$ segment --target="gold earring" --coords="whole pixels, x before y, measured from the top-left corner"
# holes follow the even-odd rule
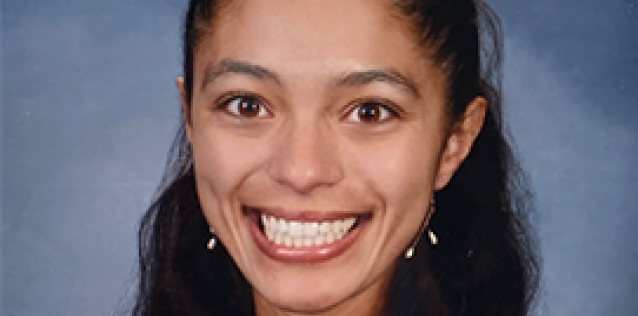
[[[216,244],[216,239],[214,235],[214,231],[211,226],[209,229],[212,235],[207,244],[207,246],[206,246],[209,251],[212,251],[214,248]]]
[[[409,248],[405,251],[405,259],[409,259],[413,257],[416,247],[424,231],[428,221],[435,211],[435,201],[433,197],[430,204],[430,210],[428,215],[424,219],[420,227],[416,237],[413,241]],[[428,236],[431,244],[434,245],[438,244],[438,238],[431,229],[428,229]]]

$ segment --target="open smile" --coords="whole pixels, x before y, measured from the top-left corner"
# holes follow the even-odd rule
[[[253,238],[259,249],[269,257],[278,261],[293,263],[307,263],[323,261],[339,256],[349,249],[354,243],[368,220],[372,217],[372,213],[356,214],[322,214],[310,212],[289,212],[281,210],[263,209],[248,207],[243,207],[244,213],[248,216]]]

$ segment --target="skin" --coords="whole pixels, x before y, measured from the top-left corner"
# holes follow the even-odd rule
[[[476,98],[459,121],[451,122],[445,115],[444,75],[426,57],[423,48],[416,46],[408,29],[383,2],[359,0],[259,1],[234,1],[225,7],[195,52],[194,78],[191,104],[185,104],[182,78],[177,80],[187,125],[187,135],[192,146],[197,190],[205,217],[254,290],[257,315],[376,315],[383,306],[385,293],[397,259],[406,251],[423,221],[429,218],[429,205],[433,192],[444,187],[467,154],[483,122],[485,99]],[[241,208],[246,205],[263,209],[274,208],[285,213],[319,218],[347,214],[368,214],[371,218],[365,222],[352,246],[339,256],[320,262],[302,264],[277,261],[267,256],[256,246],[249,229],[249,220]],[[236,112],[236,103],[226,101],[238,92],[257,96],[256,112]],[[349,80],[366,71],[395,75],[395,79]],[[229,70],[220,66],[238,62],[263,72]],[[362,106],[382,114],[372,119],[359,115]]]

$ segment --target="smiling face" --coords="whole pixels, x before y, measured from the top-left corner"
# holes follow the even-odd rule
[[[224,7],[195,51],[192,103],[182,105],[188,118],[187,133],[192,146],[196,186],[205,217],[254,290],[257,312],[263,314],[275,310],[299,313],[326,311],[350,314],[371,312],[380,307],[397,258],[402,255],[426,218],[433,191],[444,186],[467,153],[482,121],[484,102],[475,100],[459,123],[451,125],[445,114],[444,76],[425,57],[423,49],[414,44],[412,35],[383,2],[373,1],[310,0],[306,1],[236,1]]]

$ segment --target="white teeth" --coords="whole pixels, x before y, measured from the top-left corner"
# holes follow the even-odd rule
[[[303,228],[304,236],[309,237],[314,237],[316,234],[317,236],[319,224],[317,223],[305,223],[303,226]]]
[[[280,219],[277,221],[277,225],[274,226],[277,227],[278,227],[278,231],[283,233],[287,233],[288,231],[288,227],[287,222],[282,219]]]
[[[268,239],[270,240],[274,240],[275,238],[275,236],[272,230],[266,230],[265,232]]]
[[[342,228],[342,221],[336,221],[334,225],[331,225],[331,232],[335,234],[339,232]]]
[[[330,243],[334,242],[335,238],[333,233],[329,233],[327,234],[326,243]]]
[[[288,232],[291,236],[296,238],[301,237],[302,233],[302,225],[300,222],[291,221],[288,225]]]
[[[344,237],[347,233],[355,224],[357,220],[356,217],[349,218],[327,222],[312,222],[290,221],[263,214],[262,213],[261,220],[267,239],[278,245],[284,245],[287,247],[305,247],[321,245],[332,243]]]
[[[320,224],[319,225],[319,232],[322,234],[327,234],[330,230],[330,224],[326,223],[328,222],[324,222]]]
[[[308,247],[308,246],[312,246],[314,244],[313,239],[307,238],[305,238],[303,244],[303,246]]]

